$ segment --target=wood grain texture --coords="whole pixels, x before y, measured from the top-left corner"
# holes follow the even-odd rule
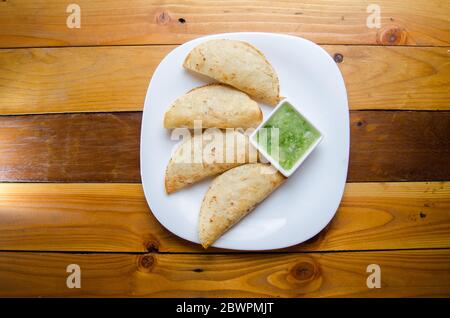
[[[76,114],[33,116],[14,116],[0,117],[0,133],[2,137],[0,141],[0,181],[66,181],[82,182],[86,181],[117,182],[136,182],[140,180],[139,161],[139,148],[141,117],[141,113],[126,113],[114,114],[103,113],[101,114]]]
[[[124,111],[142,110],[149,80],[158,64],[167,53],[176,46],[135,46],[133,47],[94,47],[11,49],[0,50],[0,114],[13,114]],[[338,63],[346,83],[350,109],[356,110],[371,109],[450,110],[450,68],[448,47],[427,48],[326,45],[324,49],[333,57],[342,56],[343,60]]]
[[[137,184],[13,184],[0,184],[0,250],[79,251],[124,252],[144,252],[150,250],[157,250],[161,252],[205,252],[199,245],[180,239],[163,228],[150,212],[144,197],[141,186]],[[335,217],[325,230],[307,242],[287,249],[276,251],[324,251],[435,248],[450,248],[450,182],[434,182],[432,183],[351,183],[347,185],[342,202]],[[208,249],[208,253],[228,250]]]
[[[384,297],[429,296],[450,297],[450,250],[423,250],[421,251],[404,251],[351,253],[252,255],[247,254],[229,255],[199,255],[155,254],[137,255],[119,254],[98,254],[84,255],[80,254],[10,253],[0,252],[0,296],[82,296],[86,297],[105,296],[144,297],[324,297]],[[81,269],[81,289],[66,288],[66,267],[70,264],[78,264]],[[379,264],[381,268],[381,289],[368,289],[366,283],[367,276],[366,269],[369,264]]]
[[[348,176],[348,180],[362,181],[364,176],[370,176],[370,181],[388,181],[395,174],[395,181],[450,180],[450,112],[351,112],[351,137],[350,162]]]
[[[350,109],[356,110],[373,109],[433,110],[450,110],[450,65],[449,61],[450,55],[449,51],[450,47],[442,48],[377,47],[343,46],[327,46],[326,48],[331,55],[341,54],[343,58],[342,62],[338,64],[342,72],[347,89]]]
[[[115,0],[96,1],[82,0],[76,1],[81,9],[81,29],[71,29],[66,26],[68,2],[61,0],[43,0],[25,1],[8,0],[0,2],[0,47],[62,46],[128,44],[178,44],[198,36],[214,33],[242,31],[258,31],[287,33],[298,35],[322,44],[448,45],[450,41],[450,28],[448,22],[450,7],[447,0],[419,0],[415,1],[387,0],[380,0],[376,2],[381,11],[381,29],[369,28],[366,21],[371,13],[366,11],[370,1],[346,1],[318,0],[301,3],[295,0],[283,1],[252,0],[248,1],[212,1],[200,0],[184,1],[180,0],[162,1],[131,0],[126,2]]]
[[[0,182],[140,182],[139,152],[141,113],[125,113],[118,113],[29,115],[31,116],[0,116]],[[419,112],[357,111],[351,113],[351,132],[350,163],[348,177],[348,182],[393,181],[450,181],[450,112]]]
[[[103,47],[55,48],[0,50],[0,114],[19,114],[63,112],[68,112],[142,110],[149,81],[154,70],[162,58],[174,47],[164,46],[154,46],[150,47]]]

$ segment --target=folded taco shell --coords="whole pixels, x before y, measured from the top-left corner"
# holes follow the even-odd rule
[[[166,112],[164,116],[164,128],[176,128],[181,127],[194,128],[194,120],[201,120],[202,128],[242,128],[257,127],[262,120],[262,113],[257,103],[246,94],[227,85],[215,84],[211,84],[194,89],[177,99]]]
[[[241,90],[261,101],[271,105],[276,105],[280,99],[279,94],[279,82],[278,77],[274,69],[261,52],[253,46],[246,42],[226,39],[217,39],[204,42],[194,48],[187,56],[183,64],[185,68],[192,71],[212,78],[222,83],[228,84]]]
[[[203,200],[200,211],[199,222],[199,238],[201,243],[204,248],[208,247],[212,244],[229,229],[243,218],[280,185],[286,179],[278,171],[268,164],[255,163],[240,166],[227,171],[214,179],[207,192]]]
[[[166,169],[165,178],[165,188],[167,193],[171,193],[202,180],[208,177],[216,175],[234,167],[250,162],[256,162],[258,157],[256,149],[251,146],[247,136],[235,130],[228,133],[218,129],[212,129],[183,141],[173,153]]]

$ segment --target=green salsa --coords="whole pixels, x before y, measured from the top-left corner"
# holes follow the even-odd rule
[[[286,102],[277,109],[275,114],[261,127],[267,129],[260,129],[256,134],[257,142],[269,155],[273,156],[277,154],[275,158],[283,169],[290,170],[295,164],[320,137],[320,132],[316,129],[287,102]],[[278,146],[275,144],[278,138]],[[270,128],[279,128],[273,129]]]

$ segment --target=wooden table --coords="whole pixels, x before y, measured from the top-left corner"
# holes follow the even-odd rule
[[[366,24],[368,1],[308,1],[307,5],[294,1],[210,1],[76,0],[81,9],[81,28],[67,28],[67,0],[3,1],[0,7],[0,296],[253,296],[290,297],[313,296],[450,296],[450,2],[443,0],[398,1],[378,0],[381,11],[381,28],[368,28]],[[342,70],[348,91],[351,123],[351,149],[348,182],[340,208],[329,226],[310,241],[290,248],[262,253],[251,253],[214,249],[206,251],[169,233],[153,217],[143,196],[139,171],[139,144],[142,107],[149,79],[160,60],[178,44],[205,34],[232,31],[263,31],[293,34],[315,41],[328,51]],[[378,264],[381,268],[381,288],[369,289],[366,284],[368,264]],[[71,263],[81,267],[81,289],[66,287],[67,267]]]

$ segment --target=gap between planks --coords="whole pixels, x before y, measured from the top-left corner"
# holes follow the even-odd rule
[[[33,46],[25,47],[27,46],[13,47],[15,46],[7,47],[0,47],[0,52],[3,50],[12,50],[45,49],[59,49],[82,48],[111,48],[126,47],[130,48],[137,47],[176,47],[181,45],[185,43],[159,43],[157,44],[119,44],[115,45],[101,44],[65,46]],[[345,44],[323,43],[316,43],[317,45],[327,47],[340,47],[338,46],[347,47],[368,47],[391,48],[432,48],[445,48],[450,50],[450,45],[400,45],[378,44]]]
[[[291,250],[288,248],[276,250],[262,251],[248,251],[232,250],[222,251],[218,248],[212,248],[213,252],[207,252],[205,249],[204,253],[191,251],[181,252],[167,252],[156,250],[151,250],[139,252],[125,251],[74,251],[52,250],[0,250],[0,254],[2,253],[47,254],[62,254],[85,255],[156,255],[219,255],[273,255],[280,254],[284,255],[295,254],[331,254],[354,253],[388,252],[415,251],[431,251],[450,250],[450,243],[448,247],[413,248],[381,249],[353,250],[310,250],[301,251]]]

